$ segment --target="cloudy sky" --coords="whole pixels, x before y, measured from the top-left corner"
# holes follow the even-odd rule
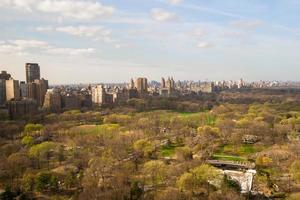
[[[300,80],[300,0],[125,0],[0,0],[0,69],[9,71],[15,79],[24,80],[25,76],[24,66],[26,62],[38,62],[41,67],[42,76],[50,80],[50,83],[69,83],[122,82],[127,81],[132,77],[145,76],[151,79],[159,80],[161,76],[172,76],[176,79],[203,80],[235,80],[242,77],[249,81],[258,80]]]

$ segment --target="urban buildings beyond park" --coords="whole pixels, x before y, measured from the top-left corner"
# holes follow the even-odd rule
[[[31,117],[35,115],[38,111],[38,106],[36,101],[31,99],[22,99],[20,100],[12,100],[7,102],[7,107],[9,115],[11,119],[27,117]]]
[[[135,82],[135,86],[140,95],[144,95],[148,93],[148,83],[147,78],[137,78]]]
[[[6,80],[6,101],[15,100],[20,100],[20,90],[19,81],[17,80],[15,80],[11,78],[8,80]]]
[[[11,77],[12,76],[5,71],[1,71],[0,78],[0,106],[4,104],[5,104],[6,100],[6,81],[10,79]]]
[[[57,89],[48,89],[46,94],[45,97],[43,108],[49,111],[54,112],[60,112],[62,108],[62,99],[60,93]]]
[[[3,70],[0,75],[0,105],[3,109],[4,105],[12,118],[26,116],[30,116],[40,111],[56,112],[60,112],[71,109],[90,109],[94,106],[110,106],[123,105],[127,103],[129,99],[136,98],[146,98],[150,97],[167,98],[178,98],[186,96],[190,97],[200,96],[204,93],[211,93],[229,90],[251,89],[260,88],[300,87],[298,82],[291,83],[287,82],[283,83],[279,82],[271,82],[263,81],[247,83],[242,79],[238,81],[218,81],[214,82],[206,81],[200,81],[196,82],[190,81],[175,81],[172,77],[162,78],[160,82],[150,81],[144,77],[140,77],[130,80],[129,84],[101,84],[92,86],[90,85],[86,86],[74,85],[59,86],[49,89],[49,85],[48,81],[40,77],[40,66],[36,63],[25,63],[26,78],[26,82],[13,79],[11,75]]]
[[[36,63],[26,63],[25,67],[26,71],[26,82],[29,83],[36,81],[34,80],[39,80],[40,78],[40,66]]]
[[[44,102],[45,95],[48,88],[48,81],[44,79],[40,79],[40,65],[33,63],[28,63],[25,65],[26,77],[26,82],[13,79],[6,71],[2,71],[0,75],[0,104],[1,106],[5,105],[11,118],[26,116],[30,116],[37,112],[37,108],[41,108]]]

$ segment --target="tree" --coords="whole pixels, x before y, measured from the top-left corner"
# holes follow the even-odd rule
[[[22,144],[28,147],[31,147],[34,143],[34,138],[31,136],[24,136],[21,142]]]
[[[136,141],[133,145],[134,150],[138,152],[141,152],[142,153],[144,157],[150,157],[155,150],[154,146],[149,141],[145,139],[141,139],[141,140]]]
[[[56,147],[56,145],[52,142],[43,142],[43,143],[36,145],[32,146],[29,151],[29,156],[37,159],[38,167],[39,169],[40,167],[40,161],[41,159],[45,159],[47,160],[48,168],[49,169],[50,154]]]
[[[220,172],[215,168],[211,166],[206,164],[203,164],[193,169],[189,172],[187,172],[180,176],[180,177],[177,181],[177,185],[181,190],[185,191],[185,190],[189,191],[193,191],[193,192],[205,185],[207,186],[207,190],[209,193],[209,185],[210,185],[209,181],[221,181]]]
[[[188,160],[192,160],[193,159],[193,155],[192,150],[188,147],[178,147],[180,148],[176,148],[176,153],[177,159],[184,161]]]
[[[26,192],[32,192],[34,190],[35,180],[35,175],[34,175],[30,173],[27,173],[23,175],[22,183],[23,189]]]
[[[270,158],[266,156],[258,156],[256,159],[256,165],[260,167],[266,167],[270,166],[273,162],[272,158]]]
[[[300,160],[297,160],[293,162],[290,168],[290,172],[292,176],[293,179],[298,183],[300,183]]]
[[[41,124],[34,124],[31,123],[27,124],[24,128],[24,132],[27,134],[34,134],[34,135],[36,134],[41,135],[39,134],[43,133],[44,129],[44,126]]]
[[[61,144],[58,149],[57,155],[59,163],[61,164],[61,162],[65,161],[64,150],[64,148]]]
[[[146,177],[145,177],[153,186],[156,192],[158,184],[163,183],[164,183],[167,173],[167,167],[164,163],[163,161],[155,160],[151,160],[153,161],[148,161],[148,162],[144,164],[143,171]]]
[[[48,190],[55,190],[55,192],[58,188],[58,180],[56,176],[49,172],[41,172],[36,176],[35,181],[36,190],[40,192],[42,192]]]
[[[22,176],[25,171],[30,165],[31,163],[29,159],[26,155],[27,154],[19,153],[14,153],[9,156],[7,162],[8,160],[8,171],[10,172],[11,178],[11,186],[13,186],[13,182],[16,177],[17,182],[16,185],[19,186],[18,179]]]

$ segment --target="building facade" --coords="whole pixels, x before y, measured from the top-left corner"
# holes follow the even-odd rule
[[[37,113],[38,106],[35,100],[25,99],[17,101],[14,100],[10,101],[7,101],[7,106],[9,115],[11,119],[13,119],[23,117],[28,117],[32,116]]]
[[[36,63],[26,63],[25,67],[26,71],[26,81],[27,83],[34,82],[34,80],[39,79],[40,79],[40,66]]]
[[[19,81],[17,80],[15,80],[11,78],[8,80],[6,80],[6,101],[15,100],[19,100],[20,98],[20,92]]]
[[[62,101],[61,96],[59,92],[59,91],[52,89],[48,89],[46,94],[45,96],[44,105],[43,103],[43,108],[52,112],[60,112],[62,108]]]
[[[135,82],[135,86],[138,92],[141,96],[146,95],[148,92],[148,83],[147,78],[137,78]]]

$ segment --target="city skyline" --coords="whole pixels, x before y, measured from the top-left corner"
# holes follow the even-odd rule
[[[0,34],[0,68],[9,72],[16,79],[25,81],[24,68],[24,63],[32,62],[39,63],[42,68],[42,73],[54,84],[78,83],[117,82],[127,82],[132,77],[144,76],[154,80],[159,80],[163,76],[172,76],[180,80],[236,80],[243,78],[248,81],[263,80],[287,80],[300,81],[300,74],[298,54],[300,43],[300,17],[297,10],[300,4],[298,0],[252,1],[225,1],[215,0],[211,2],[191,0],[129,0],[123,3],[113,0],[77,0],[73,1],[67,0],[56,1],[52,0],[5,0],[0,2],[0,24],[3,29]]]

